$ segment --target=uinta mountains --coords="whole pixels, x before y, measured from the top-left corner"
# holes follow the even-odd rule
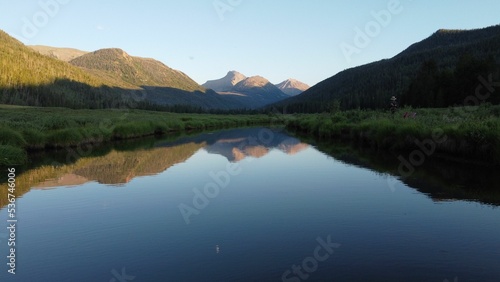
[[[106,49],[89,52],[74,49],[39,46],[29,47],[0,30],[0,61],[2,68],[0,75],[0,103],[18,105],[100,109],[121,107],[134,100],[136,108],[159,110],[171,110],[180,105],[184,111],[259,109],[265,111],[272,108],[289,112],[326,112],[334,105],[340,105],[342,109],[385,109],[391,96],[398,96],[403,105],[445,107],[462,104],[464,100],[477,86],[478,69],[485,78],[491,74],[495,80],[499,73],[500,24],[480,29],[466,30],[453,30],[441,29],[422,41],[415,43],[393,57],[344,70],[310,87],[292,78],[275,85],[264,77],[256,75],[248,77],[236,71],[230,71],[222,78],[208,81],[201,86],[183,72],[171,68],[156,59],[135,57],[118,48]],[[436,79],[425,79],[426,72],[444,83],[432,85]],[[499,95],[491,95],[489,102],[499,104]]]
[[[283,100],[290,97],[301,93],[309,88],[306,84],[290,79],[279,84],[275,85],[265,78],[261,76],[254,76],[248,77],[236,71],[230,71],[222,78],[208,81],[201,86],[211,89],[222,95],[230,97],[240,97],[238,98],[247,102],[244,103],[254,108],[260,107]]]
[[[88,52],[70,48],[61,48],[37,45],[29,47],[42,55],[64,62],[79,68],[92,75],[106,81],[108,85],[114,88],[119,87],[132,90],[139,90],[146,103],[162,105],[186,105],[208,109],[256,109],[299,94],[308,89],[307,85],[296,80],[290,79],[276,85],[261,76],[248,77],[236,71],[231,71],[223,78],[209,81],[201,86],[183,72],[173,69],[154,59],[131,56],[123,50],[118,48],[101,49],[93,52]]]

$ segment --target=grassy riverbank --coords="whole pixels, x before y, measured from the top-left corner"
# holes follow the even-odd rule
[[[181,114],[136,110],[75,110],[63,108],[41,108],[8,106],[0,105],[0,165],[26,164],[28,151],[99,143],[145,136],[170,134],[187,131],[259,125],[286,124],[289,130],[301,132],[322,140],[342,139],[378,149],[401,151],[421,150],[425,153],[441,154],[466,160],[478,160],[491,163],[500,164],[500,106],[483,105],[478,107],[463,107],[440,109],[402,109],[393,115],[387,112],[354,110],[320,114],[284,115],[229,115]],[[416,113],[415,117],[403,118],[405,112]]]
[[[47,108],[23,107],[0,105],[0,165],[8,165],[21,164],[27,162],[27,152],[31,150],[38,150],[62,147],[79,146],[85,144],[92,144],[124,139],[134,138],[151,135],[158,135],[195,130],[217,129],[222,128],[258,125],[269,125],[277,121],[277,119],[266,115],[219,115],[197,114],[181,114],[136,110],[75,110],[64,108]]]
[[[388,112],[355,110],[351,111],[305,115],[296,115],[289,121],[287,126],[289,130],[302,132],[324,140],[333,139],[342,139],[357,142],[374,148],[399,151],[421,150],[428,155],[436,153],[468,160],[478,160],[491,163],[500,164],[500,106],[483,105],[478,107],[463,107],[439,109],[413,109],[409,108],[401,109],[393,115]],[[415,117],[403,118],[405,112],[416,113]],[[421,146],[425,143],[429,151]]]

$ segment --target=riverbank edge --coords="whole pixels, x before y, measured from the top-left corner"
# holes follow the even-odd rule
[[[29,154],[33,152],[48,151],[65,148],[81,148],[103,144],[117,141],[137,139],[152,136],[165,136],[200,131],[236,128],[252,126],[273,126],[281,122],[275,118],[264,115],[244,116],[231,116],[207,115],[199,116],[195,114],[188,116],[179,114],[179,118],[172,122],[166,122],[153,119],[144,121],[130,122],[104,127],[91,129],[82,127],[75,127],[56,130],[45,133],[19,129],[13,129],[9,127],[0,126],[0,135],[7,141],[0,145],[0,166],[9,166],[24,165],[29,162]]]
[[[335,140],[353,143],[359,146],[379,150],[387,151],[400,156],[401,162],[420,162],[427,158],[437,157],[456,162],[468,163],[477,165],[496,166],[500,165],[500,139],[498,132],[490,132],[484,136],[478,136],[474,130],[457,130],[455,126],[447,126],[431,128],[416,128],[412,125],[405,124],[403,120],[392,120],[388,119],[389,123],[379,123],[375,120],[373,121],[356,123],[342,122],[336,124],[324,120],[330,117],[316,115],[316,121],[297,118],[289,120],[286,125],[286,129],[290,132],[310,136],[322,141]]]

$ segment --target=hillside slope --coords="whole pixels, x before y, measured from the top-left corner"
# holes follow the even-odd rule
[[[199,85],[193,80],[183,73],[179,71],[170,68],[157,60],[146,58],[135,57],[131,56],[121,49],[114,48],[112,49],[103,49],[83,55],[70,61],[70,64],[87,69],[97,75],[104,76],[118,77],[125,82],[138,86],[150,86],[169,87],[189,91],[204,91],[205,89]]]
[[[439,30],[428,38],[411,46],[399,54],[392,58],[345,70],[319,83],[303,93],[274,105],[279,108],[286,108],[290,112],[317,112],[328,110],[334,100],[340,101],[343,109],[362,108],[386,108],[390,97],[395,96],[399,97],[405,93],[416,76],[423,63],[430,60],[434,61],[439,69],[446,70],[454,70],[463,55],[469,55],[479,60],[491,60],[496,62],[497,68],[500,61],[500,25],[482,29],[462,31]]]
[[[155,60],[133,57],[119,49],[107,49],[85,54],[73,60],[69,63],[42,54],[24,45],[4,32],[0,30],[0,63],[2,67],[0,74],[0,104],[80,108],[110,108],[123,107],[127,105],[148,109],[154,109],[160,106],[173,106],[181,105],[185,107],[211,109],[225,109],[246,108],[243,104],[220,95],[211,90],[206,90],[195,82],[182,72],[174,70]],[[144,98],[137,103],[129,104],[134,97]],[[135,91],[141,90],[140,97]]]
[[[243,104],[233,101],[210,90],[205,89],[185,74],[179,71],[175,70],[156,60],[148,58],[143,58],[131,56],[121,49],[115,48],[110,49],[103,49],[83,55],[69,62],[71,64],[81,68],[100,77],[103,77],[109,80],[115,80],[132,85],[143,90],[142,94],[146,101],[156,104],[163,105],[186,105],[208,109],[224,109],[245,108]]]
[[[2,68],[0,75],[0,103],[7,104],[42,106],[55,106],[78,107],[100,108],[117,100],[121,99],[119,88],[133,88],[133,85],[108,81],[60,60],[45,56],[27,47],[1,30],[0,32],[0,64]]]

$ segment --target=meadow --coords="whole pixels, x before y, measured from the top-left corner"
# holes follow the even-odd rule
[[[76,147],[85,144],[95,144],[154,135],[166,135],[186,132],[250,126],[285,125],[288,130],[308,135],[322,141],[340,140],[373,148],[377,150],[402,151],[420,150],[427,155],[437,155],[462,161],[479,161],[485,163],[500,164],[500,106],[484,104],[476,107],[455,107],[435,109],[423,109],[403,108],[392,114],[386,111],[364,110],[352,110],[346,111],[334,110],[320,114],[292,114],[288,115],[276,114],[237,115],[185,114],[138,110],[77,110],[65,108],[44,108],[0,105],[0,165],[25,164],[28,160],[28,152],[33,151],[69,147]],[[410,113],[409,117],[404,117],[405,113]]]

